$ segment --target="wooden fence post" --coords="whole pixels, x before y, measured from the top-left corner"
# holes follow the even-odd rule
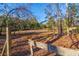
[[[34,45],[34,42],[29,39],[28,42],[29,40],[30,51],[32,57],[33,55],[33,47],[32,42]]]

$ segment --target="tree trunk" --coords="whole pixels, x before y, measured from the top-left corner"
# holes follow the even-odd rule
[[[62,20],[59,20],[58,29],[59,36],[60,35],[64,34],[63,33],[62,22]]]
[[[9,46],[10,42],[10,31],[8,26],[6,26],[6,41],[7,39],[6,50],[7,56],[11,55],[10,54],[10,44]]]
[[[2,30],[2,26],[0,26],[0,35],[3,35],[1,34]]]

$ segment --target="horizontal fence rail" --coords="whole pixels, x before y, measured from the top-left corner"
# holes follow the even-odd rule
[[[79,56],[79,50],[77,49],[78,50],[74,49],[71,49],[58,46],[50,45],[52,44],[47,44],[40,42],[33,41],[29,39],[29,44],[33,45],[31,46],[36,46],[45,50],[46,50],[50,51],[55,52],[59,55],[64,56]]]

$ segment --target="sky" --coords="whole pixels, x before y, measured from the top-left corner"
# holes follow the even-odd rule
[[[35,17],[36,15],[36,19],[40,22],[46,20],[46,19],[45,16],[46,18],[45,10],[43,10],[47,7],[48,3],[35,3],[29,4],[25,4],[17,3],[19,4],[15,3],[17,4],[13,3],[15,4],[11,3],[6,3],[9,5],[9,9],[11,9],[15,7],[18,7],[20,5],[30,5],[29,9],[32,13]],[[63,14],[65,15],[66,12],[66,8],[65,4],[62,4],[62,5],[61,9]],[[2,7],[4,6],[0,6],[0,10]],[[53,9],[55,8],[54,6]]]
[[[45,17],[46,15],[44,10],[48,4],[32,4],[31,10],[35,16],[37,16],[38,21],[40,21],[40,22],[45,20]]]
[[[48,3],[34,3],[36,4],[32,4],[31,9],[31,10],[35,16],[37,16],[38,21],[40,22],[46,20],[45,16],[46,18],[45,9],[48,5]],[[64,4],[63,3],[61,9],[63,14],[65,15],[66,11],[66,5]]]

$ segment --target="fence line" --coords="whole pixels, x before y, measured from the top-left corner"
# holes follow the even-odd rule
[[[79,49],[71,49],[58,46],[56,46],[49,44],[42,43],[40,42],[35,42],[33,41],[29,39],[29,43],[33,46],[35,46],[35,43],[36,43],[36,46],[43,49],[46,50],[50,51],[55,52],[59,55],[66,56],[78,56],[79,54]]]

